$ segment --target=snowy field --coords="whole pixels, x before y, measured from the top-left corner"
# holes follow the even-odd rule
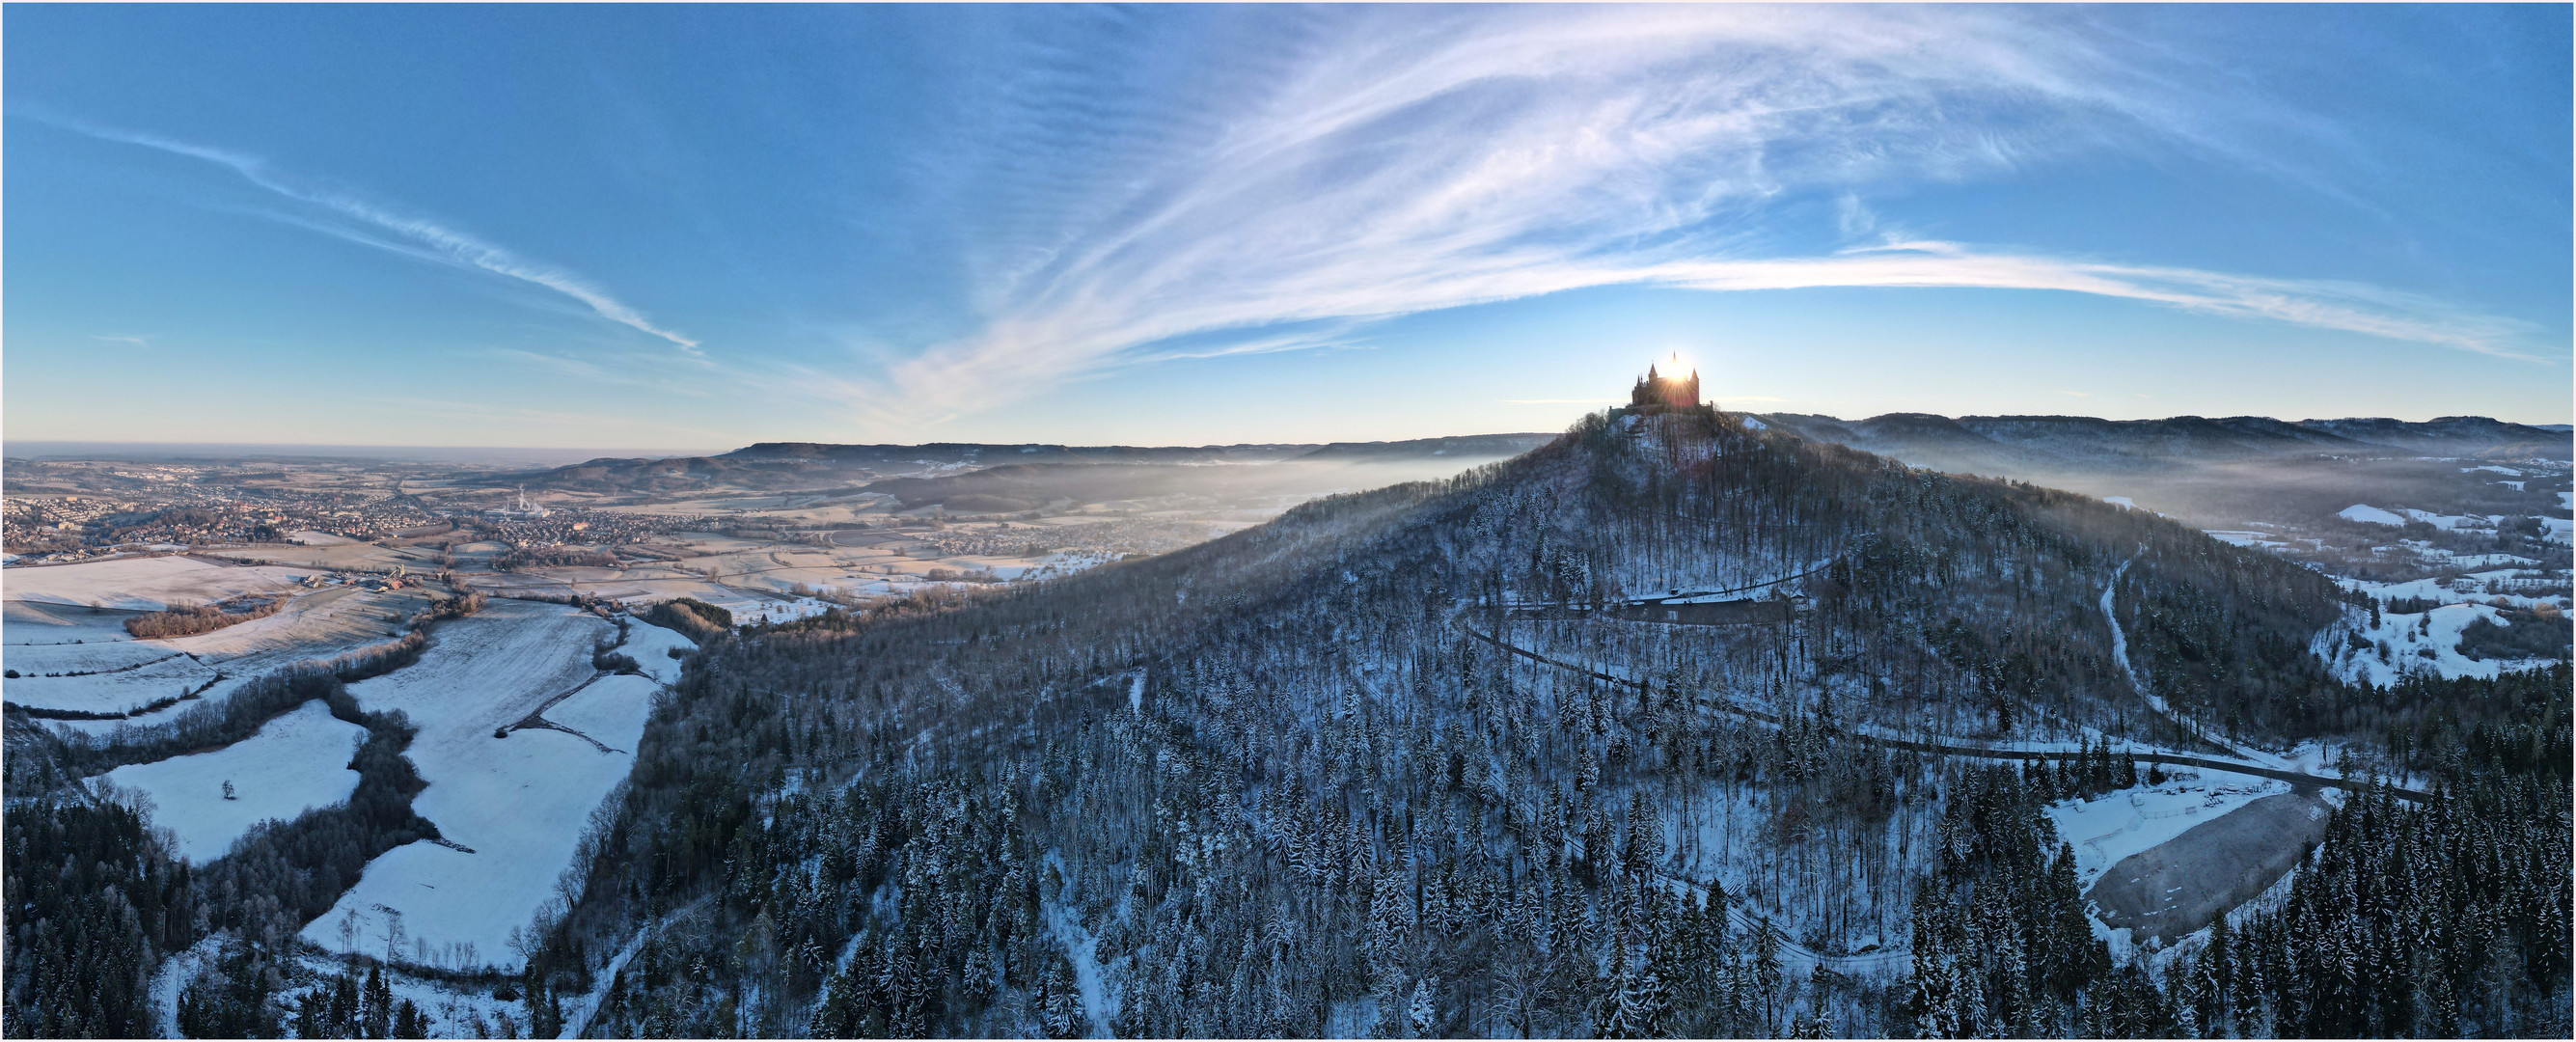
[[[652,699],[663,685],[648,676],[617,675],[602,678],[544,713],[544,720],[575,730],[619,752],[631,754],[637,747],[650,714]],[[515,732],[513,739],[531,732]],[[676,671],[677,663],[664,659]]]
[[[2273,533],[2244,530],[2207,530],[2206,534],[2223,542],[2242,547],[2284,547],[2292,544]]]
[[[304,658],[325,657],[343,650],[398,637],[408,631],[409,616],[426,605],[426,597],[415,593],[381,593],[341,586],[292,598],[275,614],[206,633],[151,642],[190,653],[209,662],[226,663],[258,657],[265,659],[287,656],[272,664]]]
[[[683,656],[696,650],[694,642],[674,631],[629,618],[626,638],[617,651],[635,658],[641,669],[658,683],[666,685],[678,682],[682,666],[681,660],[670,653],[677,649]]]
[[[308,571],[270,566],[231,567],[209,564],[185,556],[122,559],[53,566],[10,568],[0,572],[0,595],[12,600],[67,605],[89,605],[139,611],[161,610],[175,603],[208,603],[244,594],[284,592]]]
[[[223,855],[237,839],[263,820],[295,818],[310,809],[331,806],[347,799],[359,783],[359,774],[347,766],[367,732],[363,727],[334,718],[318,699],[270,721],[251,737],[214,751],[118,768],[105,776],[117,788],[147,793],[155,806],[153,822],[173,831],[179,856],[199,865]],[[224,798],[224,783],[232,783],[235,799]]]
[[[127,640],[102,642],[63,643],[13,643],[0,648],[0,661],[23,674],[41,675],[46,674],[91,673],[135,667],[177,655],[178,651],[162,643]],[[12,629],[11,636],[30,636],[24,630]]]
[[[726,589],[720,593],[697,595],[698,599],[731,612],[736,626],[765,621],[782,622],[818,615],[835,605],[815,598],[805,597],[783,600]]]
[[[77,676],[44,676],[32,671],[36,666],[26,660],[42,656],[17,654],[56,650],[51,648],[20,648],[3,657],[21,676],[0,680],[0,693],[12,705],[93,712],[123,712],[161,699],[192,692],[214,680],[217,670],[180,653],[154,645],[143,645],[144,649],[157,652],[135,668]],[[48,663],[44,667],[49,673],[60,663]]]
[[[2110,867],[2125,858],[2163,844],[2193,828],[2265,796],[2290,792],[2286,782],[2213,772],[2203,776],[2182,768],[2164,786],[2123,790],[2089,801],[2060,801],[2044,811],[2063,840],[2074,847],[2079,888],[2089,889]]]
[[[295,596],[276,614],[204,634],[152,641],[61,639],[69,633],[99,633],[110,628],[122,639],[123,612],[92,614],[89,608],[9,602],[7,645],[0,648],[0,662],[21,675],[0,681],[0,692],[12,705],[95,712],[125,712],[187,691],[200,696],[130,721],[46,721],[44,725],[60,731],[103,734],[127,723],[159,723],[195,705],[217,703],[259,676],[302,662],[383,643],[407,631],[409,617],[427,603],[424,596],[409,592],[381,593],[343,587]],[[46,676],[78,672],[87,676]]]
[[[632,767],[631,754],[602,752],[579,737],[547,729],[526,729],[497,740],[484,733],[488,748],[476,773],[439,777],[415,801],[415,809],[438,825],[445,838],[472,849],[471,853],[423,840],[395,849],[370,863],[357,886],[303,932],[305,939],[339,951],[342,919],[357,911],[362,951],[367,939],[382,936],[386,907],[402,912],[406,932],[430,952],[455,958],[471,944],[477,962],[515,971],[525,960],[510,942],[553,897],[556,879],[569,866],[589,818]]]
[[[14,600],[0,602],[0,644],[10,649],[32,646],[82,646],[133,641],[122,624],[136,613],[96,610],[87,607]],[[7,576],[11,571],[0,571],[0,576]]]
[[[2506,519],[2507,515],[2446,515],[2407,507],[2394,512],[2363,504],[2357,504],[2338,512],[2337,516],[2353,521],[2401,528],[2410,521],[2421,521],[2447,531],[2492,529],[2498,523]],[[2576,520],[2543,516],[2534,518],[2545,527],[2545,540],[2567,545],[2576,536]],[[2559,493],[2564,505],[2571,493]]]
[[[2488,603],[2502,601],[2524,610],[2546,604],[2563,608],[2576,607],[2565,592],[2539,596],[2516,593],[2491,594],[2485,591],[2489,581],[2513,581],[2523,570],[2509,568],[2469,574],[2455,579],[2434,577],[2394,583],[2338,578],[2337,583],[2345,589],[2365,593],[2384,602],[2395,598],[2412,598],[2445,603]],[[2563,590],[2566,579],[2562,576],[2559,581]]]
[[[2355,682],[2365,681],[2385,687],[2407,673],[2433,673],[2446,678],[2473,677],[2491,679],[2503,672],[2534,666],[2547,660],[2470,659],[2458,651],[2464,629],[2480,617],[2500,626],[2514,626],[2496,607],[2486,603],[2449,603],[2418,613],[2382,612],[2380,624],[2372,627],[2363,616],[2352,621],[2352,628],[2373,645],[2369,650],[2352,648],[2347,640],[2335,645],[2331,666],[2336,675]],[[2383,657],[2377,647],[2384,642],[2389,650]],[[2532,598],[2493,598],[2528,602]]]
[[[608,676],[592,681],[592,645],[614,632],[609,623],[567,606],[498,600],[477,615],[444,625],[421,663],[350,687],[365,708],[404,710],[422,729],[408,753],[430,785],[414,799],[414,809],[466,852],[426,841],[393,850],[369,865],[360,883],[302,933],[313,942],[339,951],[342,921],[354,910],[362,949],[384,934],[387,907],[401,912],[405,929],[432,962],[452,966],[471,945],[471,961],[516,969],[524,958],[509,942],[553,896],[556,879],[568,865],[591,814],[628,773],[657,682],[642,676]],[[493,736],[576,686],[582,690],[549,710],[546,719],[580,731],[620,752],[604,752],[578,735],[535,727]],[[630,622],[628,654],[674,645],[653,627]],[[678,665],[662,653],[658,668]]]

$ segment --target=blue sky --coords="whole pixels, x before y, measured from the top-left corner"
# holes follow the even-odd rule
[[[2495,417],[2567,423],[2571,407],[2570,12],[2566,6],[1335,8],[12,5],[5,13],[5,438],[720,449],[758,440],[1198,443],[1367,439],[1556,428],[1616,397],[1649,359],[1682,353],[1725,407],[1755,411]]]

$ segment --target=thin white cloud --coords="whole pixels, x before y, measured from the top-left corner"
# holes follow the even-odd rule
[[[358,223],[358,227],[302,220],[295,223],[355,242],[451,266],[478,270],[535,285],[575,300],[602,318],[662,339],[692,355],[703,355],[698,341],[653,323],[643,314],[577,274],[534,261],[468,233],[339,191],[300,183],[280,173],[261,157],[53,115],[38,115],[41,120],[96,138],[149,148],[224,166],[258,187]]]
[[[2423,297],[2349,283],[2268,279],[2176,268],[2106,264],[2038,256],[1977,253],[1956,244],[1920,242],[1817,259],[1685,262],[1635,269],[1633,281],[1711,290],[1743,290],[1836,287],[1932,287],[2054,290],[2144,301],[2207,314],[2278,321],[2447,347],[2501,357],[2530,359],[2510,346],[2521,324],[2458,310]]]
[[[1022,229],[978,270],[1007,274],[987,284],[980,330],[893,366],[886,386],[850,402],[865,419],[893,426],[1009,402],[1083,374],[1158,356],[1152,345],[1238,331],[1250,350],[1293,348],[1273,327],[1374,319],[1597,286],[1639,284],[1725,291],[1827,287],[1973,287],[2074,292],[2511,356],[2519,326],[2414,296],[2345,283],[2257,277],[1916,240],[1820,255],[1783,238],[1766,207],[1792,193],[1839,203],[1815,230],[1851,238],[1892,233],[1858,194],[1876,184],[1958,181],[2003,174],[2078,152],[2127,147],[2193,150],[2249,164],[2245,114],[2197,119],[2199,98],[2120,62],[2045,13],[1974,8],[1672,6],[1358,10],[1238,98],[1191,98],[1168,135],[1120,177],[1069,174],[1029,189],[1032,198],[1110,186],[1126,195],[1064,208],[1059,226]],[[1116,92],[1049,85],[1069,112]],[[1046,169],[1014,153],[1011,169]]]

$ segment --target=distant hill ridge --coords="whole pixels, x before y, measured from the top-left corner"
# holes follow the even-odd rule
[[[1272,462],[1306,458],[1405,459],[1453,456],[1511,456],[1555,439],[1555,433],[1515,433],[1372,442],[1294,443],[1246,443],[1189,447],[1083,446],[1043,443],[1001,444],[968,443],[878,444],[839,444],[800,442],[759,443],[722,455],[729,459],[823,460],[856,464],[934,462],[974,462],[986,465],[1081,462],[1157,463]]]
[[[1988,474],[2038,470],[2146,469],[2173,464],[2255,459],[2288,455],[2435,456],[2487,459],[2576,458],[2576,439],[2567,430],[2508,423],[2485,417],[2452,416],[2421,422],[2368,418],[2287,421],[2253,416],[2210,418],[2191,416],[2126,421],[2074,416],[1944,416],[1920,413],[1892,413],[1857,421],[1810,414],[1761,414],[1755,418],[1808,438],[1894,456],[1916,465]]]
[[[713,456],[654,458],[601,458],[524,475],[530,486],[582,491],[677,491],[719,482],[751,489],[804,488],[829,475],[857,482],[888,476],[932,477],[944,471],[1049,465],[1187,466],[1297,462],[1345,464],[1498,459],[1514,456],[1555,439],[1555,433],[1511,433],[1378,442],[1253,443],[1188,447],[1086,446],[1034,443],[839,444],[808,442],[765,442]]]

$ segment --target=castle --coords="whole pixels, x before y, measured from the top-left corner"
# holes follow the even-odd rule
[[[1632,399],[1627,411],[1633,414],[1649,415],[1670,412],[1701,411],[1700,382],[1695,369],[1686,377],[1664,377],[1650,364],[1649,373],[1637,382],[1632,391]]]

